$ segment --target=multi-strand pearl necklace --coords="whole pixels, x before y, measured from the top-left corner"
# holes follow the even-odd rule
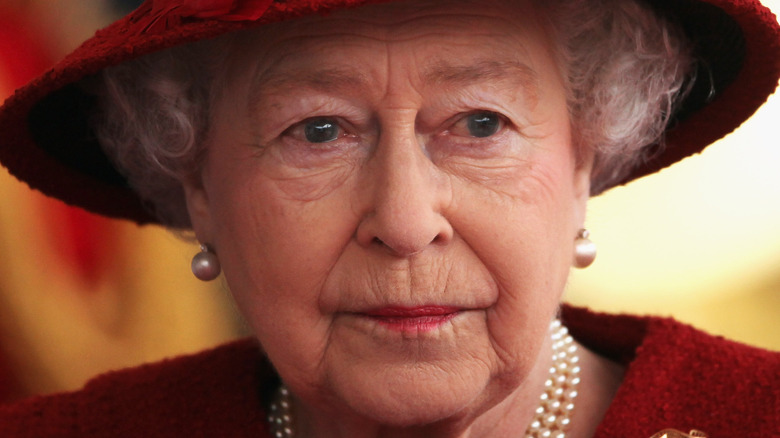
[[[574,400],[578,394],[576,388],[580,380],[579,376],[580,370],[577,348],[566,327],[557,319],[550,324],[550,334],[552,341],[552,364],[549,370],[550,375],[545,383],[545,390],[541,397],[540,406],[536,409],[535,416],[525,432],[525,438],[565,438],[565,433],[569,426],[571,414],[574,408]],[[294,438],[290,394],[287,388],[282,384],[277,391],[274,401],[270,404],[269,409],[268,421],[273,438]]]
[[[570,418],[574,408],[574,400],[578,394],[576,388],[580,381],[579,372],[580,374],[579,358],[576,345],[572,337],[568,333],[568,329],[557,319],[552,322],[550,327],[552,342],[552,365],[549,370],[550,375],[545,383],[545,390],[541,397],[540,406],[536,409],[535,416],[525,432],[525,438],[565,438],[565,433],[570,424]]]
[[[274,399],[269,407],[269,413],[267,418],[272,438],[291,438],[295,435],[292,426],[292,418],[290,406],[291,405],[289,391],[284,384],[281,384],[276,393]]]

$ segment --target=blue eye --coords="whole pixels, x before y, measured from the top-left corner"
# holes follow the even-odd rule
[[[307,141],[313,143],[325,143],[333,141],[339,138],[340,130],[339,126],[333,119],[325,118],[315,118],[306,122],[304,126],[304,136]]]
[[[491,136],[495,134],[500,130],[502,123],[500,118],[497,114],[490,112],[478,112],[470,115],[466,117],[466,123],[468,132],[472,137],[483,138]]]

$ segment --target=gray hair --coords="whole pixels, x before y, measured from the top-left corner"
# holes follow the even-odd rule
[[[683,32],[638,1],[616,0],[550,0],[540,7],[547,10],[553,35],[559,46],[558,56],[565,70],[568,104],[576,147],[593,149],[595,158],[591,181],[591,194],[597,194],[618,182],[643,160],[648,159],[646,146],[662,142],[665,129],[683,92],[693,61]],[[165,50],[105,70],[102,79],[99,110],[92,121],[96,134],[107,154],[162,223],[175,228],[190,228],[190,223],[181,182],[197,174],[201,166],[212,106],[220,88],[218,81],[232,44],[232,36],[227,36]]]
[[[561,64],[566,67],[567,97],[576,146],[594,149],[595,159],[591,179],[591,194],[596,195],[618,183],[643,161],[660,152],[663,145],[663,136],[670,120],[693,80],[694,61],[689,43],[679,27],[663,19],[642,2],[618,0],[553,0],[544,4],[560,45]],[[646,147],[655,144],[661,147]]]

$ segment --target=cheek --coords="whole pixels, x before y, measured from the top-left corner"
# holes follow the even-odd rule
[[[543,337],[549,323],[557,310],[570,267],[573,236],[573,160],[567,152],[533,160],[517,178],[501,184],[500,189],[461,182],[456,184],[458,212],[453,225],[491,274],[499,290],[497,303],[489,310],[487,323],[491,338],[506,361],[510,363],[530,356],[535,357],[534,342],[527,342],[535,333]]]
[[[350,239],[355,222],[347,197],[351,180],[350,166],[343,163],[309,173],[294,171],[276,161],[274,153],[261,153],[235,139],[230,138],[227,146],[210,155],[204,178],[213,225],[214,244],[219,252],[226,275],[236,292],[254,286],[264,290],[295,285],[286,294],[314,290],[346,239]]]
[[[270,357],[274,358],[280,369],[303,370],[300,374],[312,373],[324,348],[328,322],[319,305],[321,288],[344,245],[351,239],[354,222],[349,206],[338,190],[323,199],[312,201],[291,199],[283,186],[247,166],[237,166],[232,169],[229,178],[213,179],[210,194],[212,214],[215,219],[215,245],[219,253],[224,273],[238,307],[249,323]],[[296,349],[290,349],[288,345],[297,345]]]
[[[364,160],[363,155],[368,148],[355,145],[346,151],[330,151],[326,156],[308,151],[299,151],[298,153],[309,157],[308,164],[293,161],[285,157],[289,152],[284,146],[274,145],[259,159],[259,169],[257,170],[265,181],[275,189],[273,195],[285,201],[298,201],[302,203],[320,200],[343,187],[353,178],[357,168]]]
[[[310,302],[337,256],[344,239],[349,239],[345,218],[335,203],[311,203],[307,204],[282,202],[262,190],[253,190],[243,206],[227,206],[220,222],[225,231],[220,233],[219,249],[229,258],[223,263],[228,280],[241,279],[248,289],[284,289],[284,293],[277,298],[305,295]]]

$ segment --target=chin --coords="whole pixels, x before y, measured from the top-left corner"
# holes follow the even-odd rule
[[[404,428],[425,426],[444,422],[457,421],[479,409],[486,399],[485,392],[488,385],[489,377],[480,372],[458,372],[458,370],[440,368],[433,365],[413,366],[414,370],[405,370],[395,373],[380,372],[374,373],[366,379],[350,378],[339,395],[354,413],[370,421],[390,427]]]
[[[393,428],[409,428],[424,427],[447,422],[456,422],[473,409],[468,409],[470,404],[458,399],[453,399],[451,394],[447,394],[447,398],[441,398],[428,403],[417,400],[398,400],[387,403],[376,402],[359,404],[351,407],[360,416],[370,421],[383,426]]]

